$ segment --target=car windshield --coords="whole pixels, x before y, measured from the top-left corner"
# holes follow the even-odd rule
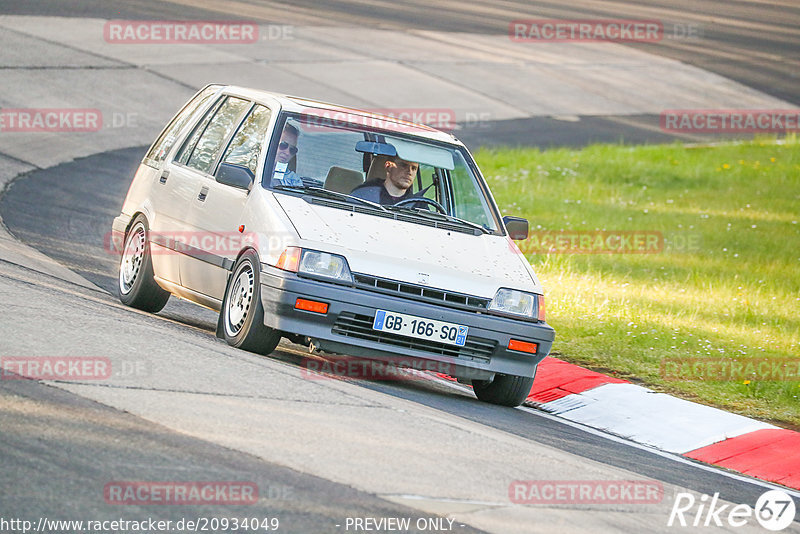
[[[468,152],[460,146],[434,142],[393,132],[381,131],[348,123],[344,124],[307,115],[285,114],[267,161],[267,170],[264,174],[264,186],[286,194],[299,193],[373,205],[379,210],[381,205],[389,209],[405,211],[422,219],[436,218],[456,222],[462,221],[490,232],[496,232],[499,226],[495,212],[480,178],[476,175]]]

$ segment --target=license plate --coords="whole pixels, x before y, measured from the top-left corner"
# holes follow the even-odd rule
[[[468,327],[461,325],[383,310],[377,310],[372,329],[384,332],[389,332],[404,336],[460,346],[464,346],[468,332]]]

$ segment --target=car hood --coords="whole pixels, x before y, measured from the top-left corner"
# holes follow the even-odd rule
[[[302,198],[290,195],[276,194],[276,198],[298,233],[304,247],[341,254],[347,258],[351,271],[389,279],[483,297],[493,298],[498,288],[505,287],[538,293],[542,290],[528,262],[508,237],[483,234],[479,236],[320,205],[311,204]]]

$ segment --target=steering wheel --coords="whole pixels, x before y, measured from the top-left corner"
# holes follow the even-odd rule
[[[404,205],[416,203],[421,203],[432,206],[441,213],[446,215],[447,213],[445,209],[441,204],[434,200],[429,198],[423,197],[413,197],[411,198],[404,199],[394,204],[394,205],[399,207]]]

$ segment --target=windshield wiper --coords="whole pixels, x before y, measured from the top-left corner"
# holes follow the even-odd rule
[[[351,201],[355,201],[373,208],[383,211],[400,211],[409,212],[424,218],[434,218],[463,225],[480,231],[485,234],[490,234],[494,232],[482,225],[450,215],[407,206],[382,205],[357,197],[315,186],[305,186],[277,184],[271,189],[285,191],[294,191],[304,193],[310,193],[317,196],[340,200]]]
[[[271,188],[283,191],[295,191],[305,193],[310,193],[317,196],[340,200],[351,201],[351,200],[383,211],[387,211],[385,207],[379,204],[363,199],[342,193],[325,189],[317,186],[302,186],[278,184]]]
[[[271,187],[274,190],[279,190],[283,191],[288,190],[301,191],[305,191],[306,187],[302,185],[298,186],[294,185],[277,184]]]
[[[450,221],[456,222],[479,229],[485,234],[491,234],[494,232],[484,225],[480,224],[450,215],[446,215]]]
[[[417,215],[430,218],[437,218],[440,220],[444,219],[446,221],[464,225],[479,230],[485,234],[489,234],[493,232],[482,225],[460,218],[447,214],[431,211],[421,208],[409,207],[404,206],[396,207],[398,206],[387,205],[386,208],[398,211],[409,211]]]

